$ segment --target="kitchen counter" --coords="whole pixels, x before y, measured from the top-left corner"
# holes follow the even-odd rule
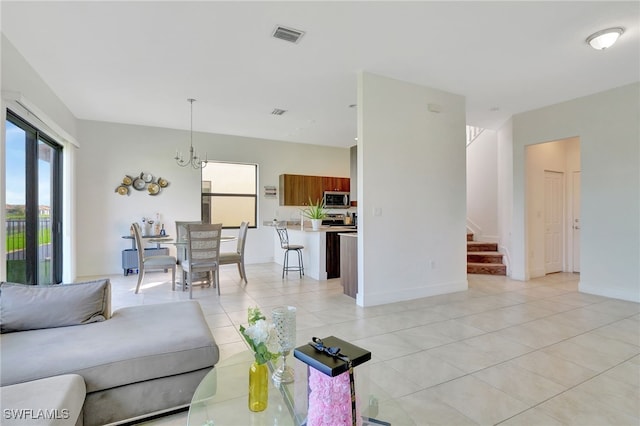
[[[302,252],[305,271],[305,275],[320,281],[328,280],[327,267],[327,234],[350,233],[357,234],[357,229],[354,225],[336,226],[323,226],[318,230],[314,230],[309,226],[301,230],[298,222],[297,228],[296,226],[287,227],[290,244],[297,244],[305,246]],[[283,253],[278,236],[274,235],[274,261],[282,266],[283,260]],[[333,270],[332,265],[328,268]],[[330,260],[333,257],[329,256]]]

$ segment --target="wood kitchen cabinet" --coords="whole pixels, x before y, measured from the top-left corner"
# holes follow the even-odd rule
[[[344,191],[349,192],[350,188],[350,178],[315,176],[284,174],[279,176],[279,204],[286,206],[307,206],[310,198],[314,203],[322,200],[325,191]]]
[[[340,277],[340,237],[337,232],[326,232],[326,265],[327,279],[337,278]]]
[[[323,191],[335,191],[350,192],[350,178],[334,177],[322,177],[323,184]]]

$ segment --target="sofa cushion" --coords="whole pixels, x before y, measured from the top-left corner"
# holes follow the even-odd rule
[[[12,283],[0,283],[0,332],[5,333],[28,330],[78,325],[101,321],[110,318],[110,283],[108,279],[72,284],[48,285],[28,285]]]
[[[2,386],[56,375],[75,373],[84,377],[88,393],[152,379],[180,374],[213,366],[219,360],[218,348],[205,320],[198,301],[181,301],[177,302],[128,307],[115,310],[110,320],[73,327],[63,327],[1,334],[2,356],[0,378]],[[25,356],[26,351],[37,348],[37,356]]]
[[[12,425],[21,426],[71,426],[83,423],[82,411],[86,394],[85,384],[82,376],[72,374],[46,378],[38,380],[3,387],[0,389],[2,412],[2,426]]]

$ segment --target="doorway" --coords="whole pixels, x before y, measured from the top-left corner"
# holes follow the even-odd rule
[[[580,263],[580,235],[579,231],[580,223],[580,141],[578,137],[526,146],[526,189],[528,273],[529,278],[541,277],[547,274],[561,271],[570,272],[579,271]]]
[[[6,178],[5,182],[6,204],[5,208],[6,220],[6,268],[8,281],[29,284],[54,284],[62,282],[62,244],[61,207],[62,195],[61,174],[62,168],[61,157],[62,147],[11,111],[7,111],[5,143],[6,153]]]

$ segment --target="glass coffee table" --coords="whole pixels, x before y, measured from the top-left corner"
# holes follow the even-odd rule
[[[269,386],[269,397],[267,409],[261,412],[251,412],[248,407],[248,381],[249,369],[253,361],[253,355],[248,349],[220,362],[204,377],[194,393],[189,409],[187,424],[191,426],[247,426],[259,425],[300,426],[306,424],[306,417],[308,410],[308,366],[291,355],[287,359],[287,364],[295,369],[295,382],[276,387],[270,379]],[[356,367],[356,388],[363,418],[363,426],[384,426],[392,424],[411,425],[416,424],[383,389],[372,383],[369,378],[370,367],[366,364]]]

